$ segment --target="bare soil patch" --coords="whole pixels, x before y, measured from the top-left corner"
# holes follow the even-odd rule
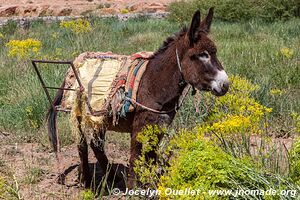
[[[0,170],[0,174],[15,184],[17,183],[19,188],[19,195],[24,199],[77,199],[80,195],[84,188],[82,186],[79,182],[79,171],[78,173],[79,158],[76,144],[71,145],[62,149],[59,155],[59,160],[57,160],[53,152],[37,143],[26,143],[18,144],[1,145],[0,150],[0,159],[1,163]],[[110,141],[105,145],[106,153],[110,161],[114,163],[113,168],[118,168],[119,177],[126,172],[126,166],[128,165],[129,153],[127,147],[122,144]],[[89,159],[91,171],[95,171],[96,176],[100,179],[95,181],[100,181],[104,174],[100,169],[96,163],[96,160],[91,149],[89,149]],[[58,179],[64,174],[65,184],[58,183]],[[126,182],[122,181],[117,187],[121,187]],[[16,180],[12,180],[14,176]]]

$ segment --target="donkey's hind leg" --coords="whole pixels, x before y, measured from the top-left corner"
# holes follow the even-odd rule
[[[109,161],[105,153],[104,147],[105,139],[105,134],[106,130],[101,128],[98,134],[94,134],[94,137],[90,144],[92,149],[99,164],[104,173],[106,173],[108,172],[108,180],[113,180],[113,178],[117,179],[118,178],[113,176],[115,176],[115,172],[113,169],[109,168]],[[109,170],[109,172],[107,171]]]
[[[108,160],[107,156],[105,154],[104,148],[105,138],[105,134],[106,130],[104,129],[100,129],[99,133],[94,133],[93,141],[92,139],[90,145],[95,155],[96,159],[97,159],[102,170],[105,170],[107,166],[109,161]]]
[[[78,122],[78,127],[80,134],[80,142],[77,147],[78,147],[78,149],[80,160],[80,164],[79,169],[81,176],[80,178],[86,188],[89,188],[91,184],[92,179],[88,163],[88,147],[86,139],[82,131],[81,124],[81,117],[79,117],[77,118]]]

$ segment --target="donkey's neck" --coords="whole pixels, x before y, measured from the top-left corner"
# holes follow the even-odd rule
[[[141,102],[148,102],[147,104],[153,108],[162,110],[174,108],[184,88],[185,84],[180,84],[184,81],[180,68],[180,62],[183,49],[185,49],[184,42],[179,39],[171,43],[165,50],[157,54],[150,60],[145,73],[143,76],[143,84],[140,88],[144,87],[146,91],[142,96]],[[177,61],[176,54],[176,50],[177,48],[179,58],[179,62]]]

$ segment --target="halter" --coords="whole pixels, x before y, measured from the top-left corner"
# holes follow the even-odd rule
[[[154,109],[148,107],[130,98],[126,97],[125,96],[125,100],[130,101],[131,103],[144,109],[150,111],[154,113],[161,114],[167,114],[175,111],[176,113],[181,106],[191,87],[193,88],[192,96],[193,95],[197,92],[196,91],[189,83],[188,85],[184,79],[184,77],[182,71],[181,63],[179,57],[177,47],[176,50],[176,55],[177,65],[179,69],[181,76],[182,79],[181,80],[179,83],[180,88],[186,84],[187,84],[183,90],[183,91],[180,97],[179,96],[178,104],[176,104],[174,108],[170,110],[166,111],[161,111]]]
[[[181,87],[185,85],[186,84],[186,80],[185,82],[184,77],[182,71],[181,63],[179,57],[177,47],[176,50],[176,55],[177,63],[181,76],[181,81],[179,83],[180,88]]]

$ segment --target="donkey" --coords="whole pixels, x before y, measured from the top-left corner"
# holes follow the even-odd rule
[[[145,126],[149,125],[168,126],[174,119],[178,102],[185,88],[190,85],[200,91],[211,91],[213,95],[220,96],[225,95],[229,88],[229,82],[228,77],[222,65],[217,57],[217,49],[215,44],[208,36],[213,16],[213,8],[210,8],[206,17],[202,22],[199,10],[194,13],[190,27],[185,27],[179,32],[165,41],[160,49],[154,53],[150,60],[141,80],[136,100],[137,104],[134,112],[128,113],[125,119],[120,119],[118,125],[113,125],[112,121],[112,117],[107,116],[107,125],[98,131],[90,143],[90,145],[102,169],[106,171],[109,161],[105,154],[102,144],[105,138],[105,132],[108,130],[120,132],[131,132],[130,160],[127,183],[129,188],[133,188],[136,182],[136,176],[134,170],[135,161],[139,156],[143,145],[136,140],[138,134]],[[88,146],[87,141],[83,133],[82,134],[78,149],[81,162],[79,166],[82,174],[82,180],[86,187],[90,187],[92,177],[89,170],[88,159]],[[48,114],[49,138],[56,138],[55,126],[56,116],[56,111],[50,107]],[[55,99],[54,105],[59,105],[61,101],[63,93],[59,91]],[[150,152],[146,156],[155,160],[157,156],[155,152]],[[78,129],[82,132],[81,126],[82,117],[78,117]],[[162,139],[163,134],[160,134],[157,138]],[[52,140],[52,144],[55,145],[55,140]],[[170,110],[172,112],[163,112]]]

